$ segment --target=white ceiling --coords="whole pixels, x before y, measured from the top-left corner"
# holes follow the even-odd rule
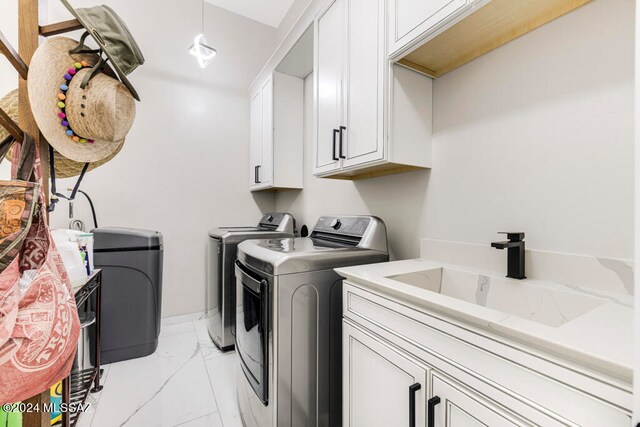
[[[277,28],[291,6],[294,0],[204,0],[209,3],[235,13],[263,23],[273,27]]]

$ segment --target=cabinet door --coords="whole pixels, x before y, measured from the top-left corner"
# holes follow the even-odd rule
[[[390,0],[389,5],[389,53],[392,55],[408,45],[420,36],[426,36],[450,21],[470,7],[471,0]]]
[[[429,427],[522,427],[532,425],[501,408],[478,394],[455,382],[450,380],[444,376],[434,372],[431,379],[432,383],[432,396],[428,403],[427,416],[434,422]],[[431,399],[440,399],[435,401]]]
[[[343,425],[351,427],[373,427],[410,426],[410,409],[414,409],[415,426],[425,426],[425,401],[427,370],[372,336],[352,326],[348,322],[343,322]],[[412,385],[415,390],[411,392]]]
[[[261,188],[273,186],[273,137],[274,133],[273,124],[273,80],[270,78],[263,86],[261,91],[262,93],[262,119],[261,130],[262,134],[261,141],[261,161],[258,173],[258,178]]]
[[[258,90],[251,98],[250,111],[250,189],[255,189],[259,187],[258,179],[257,178],[258,168],[262,161],[262,145],[261,141],[262,135],[262,91]]]
[[[345,0],[336,0],[326,11],[317,18],[316,29],[316,37],[314,87],[316,107],[315,132],[315,158],[314,173],[322,173],[340,169],[341,163],[337,155],[337,132],[343,123],[342,116],[342,101],[343,61],[345,50],[344,36],[345,16]]]
[[[386,63],[384,41],[385,30],[384,21],[384,0],[347,0],[347,14],[348,18],[347,33],[347,41],[348,51],[347,56],[345,101],[347,116],[343,135],[342,153],[346,158],[342,164],[345,168],[381,159],[384,155],[384,95],[386,79],[385,67]]]

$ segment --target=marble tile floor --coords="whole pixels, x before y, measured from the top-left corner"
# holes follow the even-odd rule
[[[200,314],[163,319],[158,348],[154,354],[146,357],[105,365],[103,376],[104,389],[100,393],[90,394],[88,401],[92,403],[90,410],[79,417],[78,427],[110,427],[117,426],[176,427],[242,427],[236,400],[236,378],[238,366],[235,352],[224,353],[217,349],[208,336],[205,322]]]

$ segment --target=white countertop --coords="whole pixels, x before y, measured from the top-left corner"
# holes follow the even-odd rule
[[[560,326],[554,327],[505,313],[479,305],[406,284],[386,277],[395,275],[420,271],[433,268],[450,268],[479,274],[496,275],[456,265],[421,259],[408,260],[340,268],[335,270],[350,282],[396,298],[415,307],[430,310],[473,325],[489,332],[513,339],[537,349],[546,351],[585,366],[631,383],[633,374],[633,314],[632,297],[621,295],[607,295],[553,283],[524,279],[529,284],[594,295],[608,300],[598,307]]]

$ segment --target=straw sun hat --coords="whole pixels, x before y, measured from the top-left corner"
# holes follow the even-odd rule
[[[81,173],[84,163],[70,160],[64,157],[57,152],[54,152],[56,177],[61,178],[67,178],[77,176]],[[5,95],[0,101],[0,108],[8,114],[14,122],[18,123],[19,119],[18,110],[18,90],[16,89]],[[121,150],[122,144],[116,151],[105,159],[95,162],[89,164],[88,171],[92,170],[106,163],[114,157]],[[0,125],[0,141],[3,141],[10,134]],[[11,162],[11,154],[7,154],[6,159]]]
[[[42,133],[48,142],[56,151],[69,160],[83,163],[105,161],[114,156],[120,149],[135,117],[135,101],[127,87],[113,77],[113,73],[106,64],[104,72],[95,74],[84,90],[80,86],[85,76],[99,60],[98,54],[90,53],[71,54],[68,52],[78,46],[78,41],[63,37],[49,38],[38,47],[31,61],[28,79],[29,99],[34,117]]]
[[[14,122],[18,123],[18,91],[19,90],[15,89],[4,96],[0,101],[0,107]],[[4,141],[10,134],[4,127],[0,126],[0,142]]]

